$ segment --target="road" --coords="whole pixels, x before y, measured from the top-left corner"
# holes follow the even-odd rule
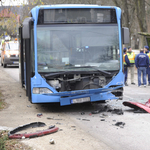
[[[82,104],[69,106],[65,106],[61,107],[57,105],[51,105],[43,104],[33,105],[22,98],[22,103],[24,103],[31,106],[31,108],[20,108],[24,112],[24,120],[26,119],[31,120],[29,121],[36,119],[32,116],[37,113],[37,111],[43,114],[43,116],[53,116],[56,118],[64,118],[66,119],[58,120],[57,125],[64,129],[63,130],[60,135],[62,139],[58,139],[57,135],[52,136],[54,137],[58,144],[62,144],[64,147],[64,149],[69,149],[73,147],[72,149],[98,149],[100,143],[101,149],[124,150],[149,150],[150,136],[149,127],[150,129],[150,115],[147,113],[134,113],[134,110],[124,106],[121,102],[128,101],[134,101],[144,103],[150,98],[150,87],[142,88],[137,87],[137,76],[135,73],[135,81],[136,85],[131,85],[129,81],[128,82],[129,86],[124,87],[124,93],[123,100],[119,100],[107,101],[108,102],[103,104],[99,103],[87,104]],[[18,85],[19,77],[19,68],[12,67],[4,68],[0,67],[0,71],[3,72],[3,71],[10,75],[15,81]],[[40,138],[37,139],[28,140],[24,142],[37,149],[38,149],[36,145],[36,141],[41,142]],[[7,124],[4,119],[2,114],[0,121],[0,125],[6,126]],[[118,109],[123,111],[123,115],[119,115],[113,110]],[[61,149],[56,143],[55,147],[51,147],[51,149]],[[118,122],[122,122],[122,126],[114,125]],[[80,139],[82,140],[78,144],[74,144],[79,141],[77,140]],[[40,119],[47,121],[44,117]],[[15,121],[15,126],[19,123]],[[25,95],[25,92],[20,92],[24,95]],[[16,105],[20,102],[17,100]],[[19,114],[15,117],[18,118]],[[46,139],[42,140],[46,142]],[[42,146],[45,145],[46,146],[45,142]],[[14,105],[10,107],[15,107]],[[69,140],[72,139],[72,142]]]
[[[7,68],[4,69],[7,73],[11,75],[13,79],[16,79],[14,80],[19,82],[19,67],[17,66],[11,65],[7,65]],[[1,61],[1,56],[0,58],[0,63]],[[1,64],[0,65],[2,68]]]

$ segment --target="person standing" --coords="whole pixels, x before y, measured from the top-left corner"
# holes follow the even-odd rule
[[[150,54],[149,47],[147,46],[144,47],[145,54],[147,54],[149,58],[149,65],[150,63]],[[148,86],[150,86],[150,64],[146,71],[146,73],[148,76]]]
[[[136,56],[135,61],[136,68],[138,69],[138,86],[141,87],[141,72],[143,75],[143,82],[145,88],[147,83],[146,78],[146,70],[149,66],[149,60],[148,56],[144,53],[144,49],[141,49],[139,54]]]
[[[131,84],[135,85],[134,80],[134,72],[135,58],[135,53],[133,52],[131,47],[129,45],[127,55],[130,62],[130,67],[127,68],[130,70],[131,78]]]
[[[124,48],[124,52],[123,59],[124,67],[125,81],[125,86],[128,86],[127,81],[128,69],[126,69],[130,66],[130,62],[127,55],[127,48]]]

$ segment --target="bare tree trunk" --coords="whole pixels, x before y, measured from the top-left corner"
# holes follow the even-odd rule
[[[129,20],[129,14],[128,7],[127,0],[123,0],[122,2],[123,10],[124,8],[122,15],[123,13],[124,19],[124,23],[125,27],[129,27],[130,25],[129,26],[130,21]]]
[[[142,32],[147,32],[146,16],[145,7],[145,0],[135,0],[135,5],[137,16],[138,21],[141,33]]]
[[[146,16],[145,5],[145,0],[135,0],[135,7],[137,15],[138,22],[139,26],[140,32],[147,32]],[[140,47],[144,47],[145,42],[146,44],[144,37],[142,36],[140,36]]]

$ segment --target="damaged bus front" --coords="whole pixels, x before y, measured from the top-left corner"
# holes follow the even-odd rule
[[[37,6],[31,10],[31,17],[25,19],[23,23],[23,27],[20,27],[20,48],[21,58],[20,56],[21,80],[22,86],[26,88],[27,95],[32,103],[53,103],[58,102],[62,105],[68,105],[78,103],[117,99],[122,96],[124,83],[122,42],[126,43],[129,39],[129,33],[127,28],[121,28],[121,10],[117,7],[107,7],[95,5],[49,5],[45,6]]]

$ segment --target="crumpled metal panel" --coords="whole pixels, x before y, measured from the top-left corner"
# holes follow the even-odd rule
[[[136,109],[139,109],[140,108],[144,110],[149,113],[150,113],[150,99],[144,104],[137,102],[129,102],[127,101],[123,102],[123,105],[126,106]]]

